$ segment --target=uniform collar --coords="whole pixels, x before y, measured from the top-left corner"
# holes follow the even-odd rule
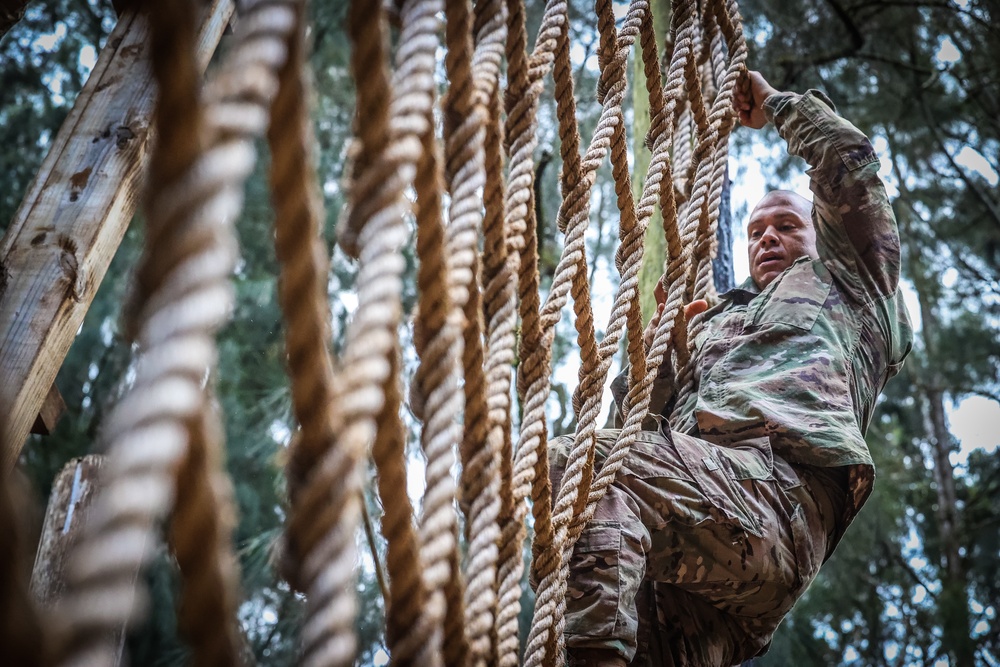
[[[745,281],[738,286],[720,295],[720,299],[730,301],[735,305],[746,305],[756,296],[761,293],[761,289],[757,286],[752,277],[748,277]],[[769,286],[773,285],[782,279],[791,268],[801,263],[813,261],[809,256],[804,255],[795,259],[789,267],[775,278]]]
[[[735,305],[746,305],[761,291],[750,276],[745,281],[738,286],[720,295],[721,300],[731,301]]]

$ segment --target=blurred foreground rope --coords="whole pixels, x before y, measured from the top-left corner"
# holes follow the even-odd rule
[[[242,650],[236,626],[237,571],[230,543],[233,519],[230,483],[223,469],[221,425],[211,403],[210,385],[216,362],[214,335],[230,314],[234,297],[229,280],[238,254],[232,226],[243,204],[242,185],[256,162],[252,141],[265,132],[269,110],[287,54],[286,42],[295,25],[295,3],[276,1],[245,2],[233,49],[201,97],[194,55],[194,2],[180,1],[151,5],[153,69],[160,89],[156,112],[157,143],[150,161],[146,201],[147,222],[145,248],[136,276],[129,327],[140,348],[134,383],[103,426],[109,462],[95,504],[75,549],[68,576],[68,591],[59,604],[64,641],[59,648],[59,664],[111,664],[113,632],[140,619],[147,595],[136,584],[136,572],[149,561],[157,543],[157,523],[171,515],[171,537],[182,578],[179,628],[191,645],[193,664],[214,665],[239,664]]]

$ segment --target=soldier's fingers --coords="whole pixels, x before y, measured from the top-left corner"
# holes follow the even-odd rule
[[[707,300],[702,299],[698,299],[686,305],[684,310],[686,319],[690,319],[696,315],[705,312],[708,308]]]

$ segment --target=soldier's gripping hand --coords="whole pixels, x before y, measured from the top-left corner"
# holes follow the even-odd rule
[[[654,294],[657,304],[657,308],[644,331],[644,343],[647,350],[651,347],[655,335],[656,329],[662,316],[666,301],[666,296],[663,289],[662,280],[657,282]],[[699,299],[687,304],[684,308],[685,319],[688,321],[696,315],[705,311],[708,307],[707,301],[703,299]]]
[[[760,73],[756,71],[748,70],[746,74],[738,80],[734,93],[733,104],[738,116],[741,125],[754,129],[761,129],[768,122],[763,110],[763,104],[768,97],[778,91],[768,83]]]

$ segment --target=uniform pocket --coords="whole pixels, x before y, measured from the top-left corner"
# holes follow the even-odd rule
[[[813,516],[811,521],[804,505],[800,503],[796,505],[791,518],[791,530],[795,553],[798,578],[798,584],[797,588],[799,593],[805,590],[817,575],[823,560],[825,548],[825,533],[821,522],[817,516]]]
[[[734,478],[739,481],[746,480],[764,480],[772,478],[774,465],[770,442],[767,436],[739,441],[741,445],[734,447],[722,447],[717,450],[720,456],[726,458]]]
[[[714,517],[719,523],[728,524],[758,536],[763,534],[759,519],[751,512],[743,498],[744,489],[735,481],[722,452],[725,448],[721,448],[699,439],[674,434],[675,444],[678,452],[702,493],[718,515]]]
[[[626,583],[632,579],[638,584],[643,575],[642,571],[630,576],[622,568],[622,525],[616,522],[592,521],[580,536],[574,547],[570,576],[567,582],[567,594],[566,634],[581,637],[609,637],[615,632],[623,601],[630,601],[623,593],[623,576]]]
[[[767,290],[757,297],[760,301],[748,309],[745,319],[746,326],[782,325],[808,331],[812,328],[828,297],[832,286],[832,278],[819,260],[800,259],[795,263],[776,281],[771,290]]]

